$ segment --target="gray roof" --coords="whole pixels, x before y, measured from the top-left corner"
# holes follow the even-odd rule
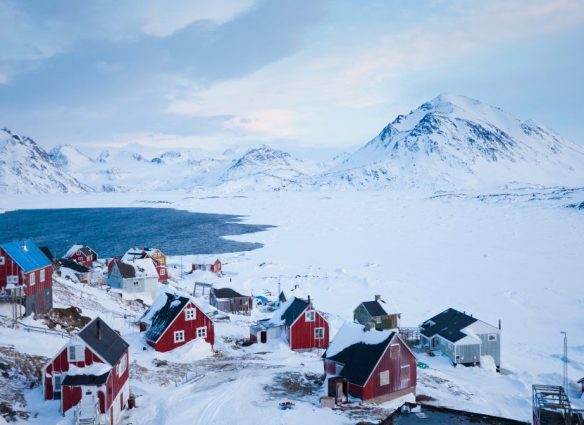
[[[213,291],[216,298],[231,298],[248,297],[245,295],[243,295],[234,290],[230,288],[226,287],[227,288],[213,288]]]
[[[153,313],[151,319],[151,324],[145,334],[145,335],[148,340],[156,342],[164,333],[177,316],[189,302],[189,298],[174,294],[166,293],[167,298],[165,304],[160,307],[159,310]]]
[[[67,375],[63,381],[62,385],[72,386],[97,385],[101,385],[106,383],[111,370],[101,375],[97,376],[93,375]]]
[[[284,322],[286,326],[289,326],[296,321],[296,320],[306,309],[309,305],[309,303],[299,298],[295,298],[282,315],[281,318]]]
[[[125,278],[132,278],[136,277],[135,269],[132,265],[125,263],[121,261],[117,261],[117,266],[119,270],[122,277]]]
[[[348,381],[356,385],[364,386],[377,364],[379,360],[395,335],[395,332],[391,332],[387,338],[378,344],[368,344],[361,342],[351,345],[347,347],[338,353],[329,357],[325,351],[323,357],[330,360],[340,363],[344,365],[339,375],[348,379]]]
[[[379,301],[365,301],[367,302],[362,302],[362,304],[372,317],[381,316],[387,315],[388,314],[380,303]]]
[[[80,331],[78,335],[87,345],[112,366],[116,364],[129,347],[129,345],[117,332],[111,329],[99,316],[89,323]],[[98,336],[98,329],[100,335]]]
[[[479,320],[464,313],[451,308],[450,308],[433,317],[425,322],[420,326],[421,334],[429,338],[438,335],[451,342],[454,343],[468,335],[460,331]]]

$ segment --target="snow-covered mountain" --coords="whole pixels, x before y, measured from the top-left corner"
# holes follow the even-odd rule
[[[76,171],[85,169],[95,163],[95,160],[86,155],[72,145],[58,145],[49,152],[49,156],[53,162],[61,168],[68,171]]]
[[[221,175],[218,182],[222,189],[230,191],[255,190],[278,190],[288,187],[297,189],[303,187],[311,177],[324,171],[324,165],[318,162],[301,160],[294,157],[287,152],[263,145],[247,152],[242,156],[234,161]]]
[[[584,186],[584,149],[563,139],[552,131],[533,121],[523,121],[497,108],[466,97],[442,94],[406,115],[400,115],[383,129],[375,138],[320,178],[320,184],[335,185],[348,185],[361,188],[384,187],[425,187],[437,189],[473,189],[514,185],[555,185]]]
[[[17,135],[5,128],[0,133],[0,193],[61,193],[91,191],[91,187],[84,184],[67,172],[57,163],[53,161],[50,155],[31,138]]]

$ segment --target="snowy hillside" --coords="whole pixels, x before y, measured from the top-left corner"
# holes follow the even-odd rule
[[[61,169],[69,171],[76,171],[81,172],[95,163],[93,159],[83,153],[78,149],[71,145],[58,145],[49,151],[49,156],[54,163],[58,165]]]
[[[552,131],[531,120],[523,121],[497,108],[466,97],[443,94],[424,104],[406,115],[400,115],[383,129],[376,137],[324,176],[321,183],[331,185],[342,184],[361,188],[384,187],[411,187],[475,189],[499,187],[511,184],[527,185],[532,184],[551,186],[556,185],[576,186],[584,184],[584,149],[563,139]]]
[[[301,187],[309,177],[321,172],[325,168],[322,164],[312,161],[307,161],[296,159],[287,152],[271,148],[264,145],[258,148],[252,149],[233,162],[221,176],[219,182],[223,189],[236,191],[247,190],[279,190],[288,186],[296,188]]]
[[[92,190],[88,185],[82,183],[63,169],[58,163],[54,162],[50,155],[33,140],[27,137],[16,135],[6,128],[0,131],[0,193],[62,193],[87,191]]]

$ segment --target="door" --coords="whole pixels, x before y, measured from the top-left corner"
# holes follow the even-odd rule
[[[267,341],[267,331],[261,331],[260,334],[260,342],[262,343],[266,343]]]
[[[61,388],[61,384],[62,378],[60,374],[53,374],[53,399],[56,400],[60,400],[61,398],[61,393],[62,389]]]

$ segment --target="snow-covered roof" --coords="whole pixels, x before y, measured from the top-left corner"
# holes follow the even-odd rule
[[[75,244],[65,253],[64,258],[68,258],[75,254],[76,252],[82,248],[83,248],[83,245],[77,244]]]
[[[154,277],[158,278],[158,274],[155,266],[151,258],[145,258],[143,259],[137,259],[129,261],[118,261],[116,264],[123,278],[132,278],[136,277],[140,278],[145,277]]]
[[[348,347],[355,344],[360,343],[371,345],[379,344],[395,333],[393,330],[386,330],[382,331],[372,330],[367,331],[364,326],[356,323],[345,322],[337,333],[327,349],[325,355],[327,357],[332,357]]]
[[[112,368],[112,366],[105,363],[97,362],[85,367],[78,367],[71,363],[67,372],[68,375],[76,376],[74,375],[90,375],[99,376],[110,371]]]

